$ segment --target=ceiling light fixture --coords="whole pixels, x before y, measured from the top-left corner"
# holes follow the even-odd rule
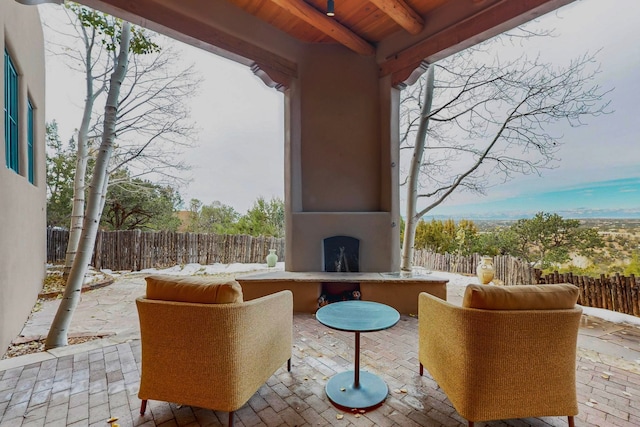
[[[327,8],[326,15],[332,17],[335,15],[334,6],[334,0],[328,0],[327,3]]]

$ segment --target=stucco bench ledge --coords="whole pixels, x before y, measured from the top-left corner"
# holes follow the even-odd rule
[[[446,284],[448,280],[430,274],[412,275],[406,276],[396,272],[385,273],[369,272],[357,273],[273,271],[239,276],[235,279],[242,285],[244,300],[250,300],[283,290],[289,290],[293,291],[294,307],[294,312],[315,313],[318,308],[318,299],[321,294],[323,283],[359,283],[362,300],[378,302],[392,306],[402,314],[411,315],[417,314],[418,308],[418,296],[420,292],[426,292],[446,301]]]

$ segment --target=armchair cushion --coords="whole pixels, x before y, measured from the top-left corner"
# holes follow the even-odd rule
[[[465,291],[462,307],[491,310],[543,310],[570,309],[575,307],[579,291],[576,286],[569,284],[552,284],[550,285],[520,285],[503,287],[490,285],[468,285]]]
[[[146,296],[147,299],[179,302],[213,304],[219,304],[243,302],[243,297],[241,285],[236,281],[232,279],[227,279],[200,277],[180,277],[156,275],[145,277],[147,283]]]

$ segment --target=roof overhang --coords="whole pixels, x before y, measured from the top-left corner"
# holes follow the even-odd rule
[[[324,0],[189,0],[183,1],[161,0],[81,0],[80,3],[105,12],[248,66],[270,86],[288,87],[292,78],[297,78],[297,60],[309,43],[329,43],[340,44],[359,55],[375,55],[381,77],[391,75],[393,86],[412,82],[425,70],[424,64],[433,62],[506,31],[569,3],[573,0],[378,0],[348,0],[349,8],[343,17],[329,18],[321,10]],[[369,20],[366,26],[360,25],[365,19]]]

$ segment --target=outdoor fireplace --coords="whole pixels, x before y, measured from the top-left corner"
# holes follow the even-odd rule
[[[323,239],[323,271],[330,272],[359,272],[359,239],[348,236],[334,236]]]
[[[334,236],[323,239],[323,248],[322,252],[323,258],[323,271],[328,272],[359,272],[359,239],[348,236]],[[360,289],[360,284],[357,282],[321,282],[321,292],[317,302],[320,307],[333,302],[349,300],[359,300],[361,296]]]

